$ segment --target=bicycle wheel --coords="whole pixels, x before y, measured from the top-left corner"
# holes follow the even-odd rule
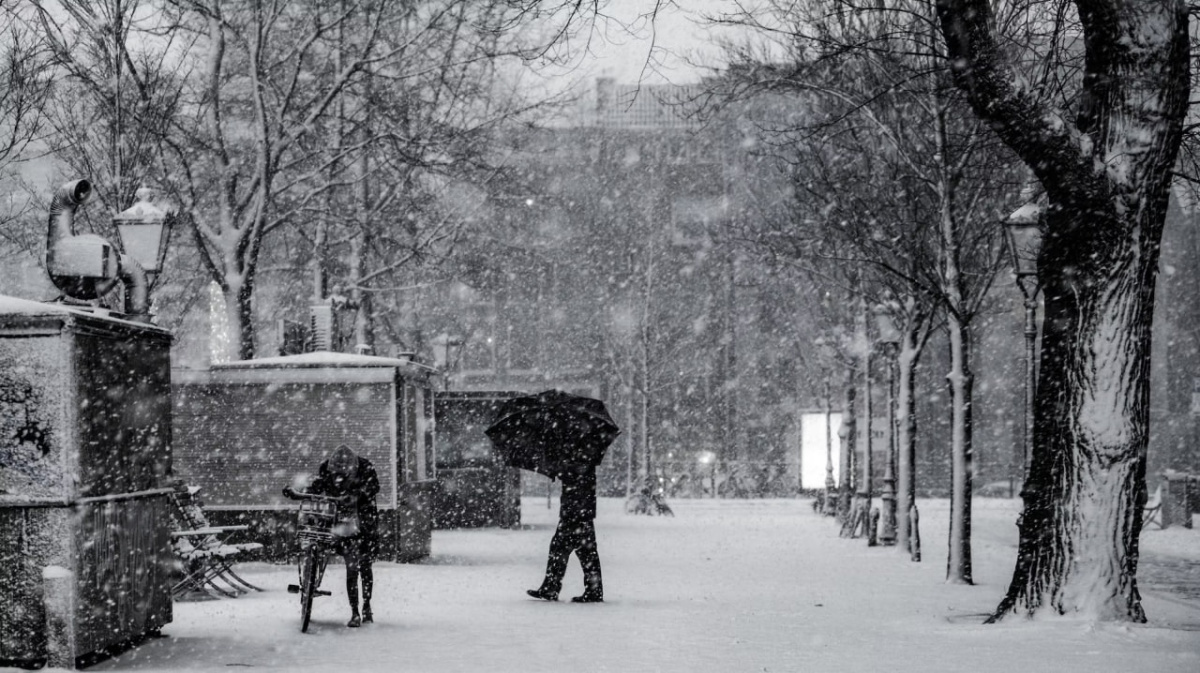
[[[307,632],[310,621],[313,601],[319,584],[320,564],[314,552],[307,552],[303,558],[301,568],[301,632]]]

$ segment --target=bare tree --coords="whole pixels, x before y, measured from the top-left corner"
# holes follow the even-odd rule
[[[443,115],[447,109],[475,112],[469,101],[485,105],[459,85],[470,80],[478,91],[487,64],[502,57],[536,55],[538,43],[519,29],[534,19],[561,27],[545,39],[560,40],[583,10],[564,3],[443,1],[419,5],[360,0],[313,3],[270,3],[233,7],[197,0],[172,0],[176,25],[192,46],[182,61],[197,69],[164,155],[164,168],[193,223],[192,235],[208,273],[223,287],[238,358],[252,357],[255,345],[251,306],[264,239],[321,203],[346,205],[347,227],[326,240],[351,242],[364,254],[383,249],[390,237],[360,231],[349,223],[392,214],[395,222],[404,222],[401,204],[415,202],[403,190],[412,183],[396,179],[412,168],[411,158],[436,163],[435,156],[450,164],[461,158],[447,147],[428,143],[429,136],[405,136],[406,131],[427,132],[419,116],[413,125],[382,128],[385,118],[378,97],[389,91],[413,96],[411,108]],[[387,270],[363,267],[353,282],[353,292],[369,291],[372,278],[387,280]],[[330,120],[347,125],[345,143],[328,144]],[[430,103],[426,96],[455,97],[458,107]],[[370,79],[381,81],[367,98],[359,93]],[[341,190],[340,202],[326,200],[328,190]],[[357,97],[362,104],[340,104],[345,96]],[[381,267],[399,268],[400,260],[390,260]],[[369,181],[365,203],[360,183]]]
[[[951,526],[947,581],[971,583],[970,514],[972,459],[972,421],[971,322],[983,305],[999,262],[995,210],[1006,191],[987,166],[1005,165],[984,125],[966,117],[963,97],[952,89],[932,9],[922,3],[900,2],[867,11],[839,0],[801,5],[781,3],[722,16],[718,22],[752,28],[786,44],[788,58],[761,59],[773,50],[733,44],[728,52],[735,65],[728,95],[740,97],[761,92],[789,92],[808,106],[804,121],[789,128],[776,122],[767,132],[795,145],[796,173],[804,209],[821,213],[820,224],[802,235],[841,242],[823,253],[833,262],[866,266],[870,276],[862,291],[888,287],[886,303],[901,320],[901,410],[906,446],[901,448],[902,499],[910,499],[915,418],[910,414],[912,372],[929,335],[935,308],[944,313],[949,338],[952,446]],[[907,546],[908,509],[902,502],[897,511],[901,546]]]
[[[937,8],[955,78],[974,110],[1037,176],[1050,202],[1044,213],[1044,241],[1038,260],[1038,279],[1044,289],[1044,319],[1031,458],[1025,483],[1018,555],[1012,581],[991,621],[1009,614],[1069,614],[1104,620],[1146,620],[1136,581],[1148,438],[1151,326],[1159,247],[1190,89],[1189,5],[1181,0],[1102,0],[1060,5],[1057,15],[1034,3],[1019,18],[1048,26],[1083,48],[1083,68],[1075,74],[1055,69],[1066,94],[1061,101],[1045,100],[1029,87],[1021,60],[1032,55],[1007,41],[1002,48],[993,4],[979,0],[937,0]]]
[[[10,169],[16,163],[28,158],[28,149],[41,138],[45,124],[44,109],[53,84],[46,65],[49,56],[40,44],[28,34],[24,27],[29,17],[23,15],[15,8],[4,6],[0,8],[0,181],[8,182]],[[0,237],[20,248],[30,248],[30,240],[18,226],[17,220],[23,212],[26,201],[19,198],[15,188],[8,189],[7,209],[0,211]]]
[[[11,163],[22,158],[27,147],[39,137],[44,122],[43,113],[46,101],[51,89],[51,81],[46,66],[48,55],[40,44],[27,33],[24,20],[10,8],[0,8],[0,170],[4,170]]]
[[[33,2],[37,20],[28,28],[40,35],[47,52],[52,54],[56,77],[53,99],[47,103],[46,116],[51,132],[46,140],[49,151],[76,175],[86,176],[95,185],[100,202],[108,212],[120,212],[132,202],[135,190],[154,182],[160,140],[175,114],[182,81],[169,64],[170,52],[177,47],[169,34],[158,33],[161,23],[145,15],[154,5],[142,0],[105,0],[101,2],[64,1],[56,3]]]

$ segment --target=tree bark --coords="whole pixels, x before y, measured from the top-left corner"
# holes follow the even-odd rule
[[[948,321],[950,348],[951,370],[947,376],[951,400],[951,484],[946,582],[957,584],[972,584],[971,521],[971,505],[973,458],[971,407],[973,379],[969,364],[970,336],[968,327],[957,320],[951,311]]]
[[[912,528],[910,518],[911,509],[915,503],[917,422],[916,418],[915,375],[918,351],[912,344],[912,334],[905,334],[897,362],[899,376],[896,425],[897,433],[897,546],[906,553],[911,551],[910,543]]]
[[[990,4],[984,0],[938,0],[938,12],[957,80],[976,111],[1038,176],[1049,198],[1037,275],[1046,295],[1030,467],[1026,483],[1017,562],[1008,591],[989,621],[996,621],[1011,613],[1077,615],[1096,620],[1145,620],[1136,581],[1149,419],[1150,332],[1159,246],[1189,92],[1188,6],[1180,0],[1116,0],[1077,3],[1086,52],[1078,117],[1072,124],[1062,111],[1047,109],[1014,85],[993,34]]]

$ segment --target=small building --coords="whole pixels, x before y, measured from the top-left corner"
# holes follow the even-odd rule
[[[45,664],[59,668],[74,668],[76,658],[146,637],[171,622],[172,557],[169,546],[171,447],[170,371],[171,333],[156,326],[127,320],[102,309],[36,302],[0,295],[0,584],[5,592],[0,604],[0,661]]]
[[[333,449],[343,443],[374,463],[381,483],[380,508],[381,560],[410,561],[429,555],[431,546],[435,470],[433,432],[432,368],[406,359],[318,351],[308,353],[218,364],[205,371],[175,371],[172,384],[175,428],[174,441],[175,472],[190,485],[201,487],[198,493],[213,524],[249,524],[246,539],[263,543],[268,560],[285,560],[292,551],[296,504],[282,496],[284,486],[303,486]]]
[[[493,421],[500,405],[506,400],[525,393],[509,392],[444,391],[435,393],[437,477],[434,524],[435,528],[487,527],[517,527],[520,523],[520,503],[521,475],[519,469],[506,466],[496,454],[484,431]]]

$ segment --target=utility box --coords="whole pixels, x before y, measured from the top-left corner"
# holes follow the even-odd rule
[[[507,400],[527,393],[516,392],[446,391],[435,393],[437,480],[434,527],[439,529],[477,527],[516,527],[520,525],[520,470],[504,465],[484,431],[494,421],[500,405]]]
[[[77,657],[133,641],[160,629],[172,619],[170,591],[174,560],[169,545],[170,517],[167,482],[171,472],[170,333],[156,326],[108,317],[107,312],[0,296],[0,588],[0,660],[46,662],[53,667],[73,668]]]
[[[296,503],[282,496],[284,486],[300,487],[340,443],[374,463],[382,488],[376,500],[380,511],[380,560],[413,561],[431,553],[432,501],[435,483],[433,401],[430,384],[432,368],[404,359],[321,351],[302,354],[224,363],[207,370],[177,371],[173,383],[176,473],[190,485],[198,487],[210,522],[216,525],[249,525],[250,529],[229,539],[262,542],[266,559],[283,561],[293,553]]]
[[[1163,529],[1173,525],[1180,525],[1189,529],[1193,527],[1192,520],[1193,513],[1200,513],[1200,476],[1170,470],[1166,470],[1161,474],[1162,484],[1162,496],[1161,525]]]

